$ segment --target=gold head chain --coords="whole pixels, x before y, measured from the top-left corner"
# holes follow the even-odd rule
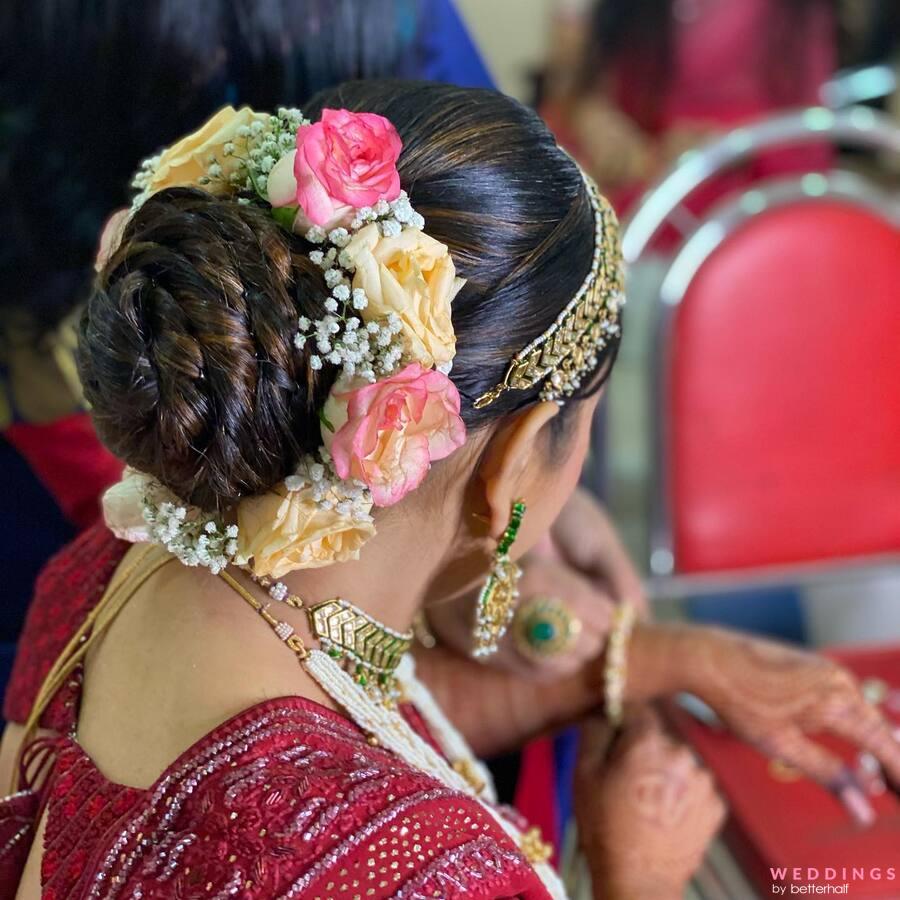
[[[577,390],[584,375],[596,369],[599,354],[611,340],[621,334],[620,312],[624,303],[623,280],[617,220],[610,203],[600,194],[592,179],[584,177],[594,214],[596,240],[590,270],[579,289],[551,326],[513,358],[502,381],[475,401],[475,408],[480,409],[488,406],[508,390],[527,390],[545,381],[539,399],[561,402]]]

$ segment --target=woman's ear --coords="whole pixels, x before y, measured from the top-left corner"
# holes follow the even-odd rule
[[[537,473],[540,468],[529,465],[539,458],[537,443],[538,437],[545,425],[559,413],[559,406],[554,402],[541,402],[500,426],[492,437],[483,455],[479,474],[484,486],[484,495],[488,510],[489,532],[492,537],[499,538],[508,523],[511,505],[516,500],[521,498],[527,501],[535,486],[532,473]]]

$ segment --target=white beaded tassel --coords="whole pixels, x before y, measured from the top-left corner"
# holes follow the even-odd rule
[[[440,746],[451,760],[464,760],[470,765],[484,785],[484,797],[489,803],[496,804],[498,800],[492,776],[488,767],[475,757],[463,736],[449,720],[426,686],[416,677],[414,661],[411,654],[406,654],[401,660],[395,672],[395,676],[402,687],[402,692],[423,718]]]
[[[398,711],[389,709],[373,700],[336,661],[321,650],[312,649],[303,661],[303,666],[326,693],[345,710],[360,728],[376,737],[383,746],[395,753],[410,765],[430,775],[447,786],[476,799],[518,847],[522,844],[523,834],[502,816],[493,805],[478,797],[469,783],[448,764],[445,758],[418,735]],[[553,900],[568,900],[563,884],[553,867],[545,862],[536,862],[531,865]],[[422,698],[428,689],[412,675],[407,684]],[[466,757],[475,761],[460,734],[459,741]],[[430,694],[424,708],[432,710],[438,707]]]

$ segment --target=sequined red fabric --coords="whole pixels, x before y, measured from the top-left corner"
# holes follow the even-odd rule
[[[48,814],[42,868],[43,900],[202,898],[409,898],[547,898],[546,891],[523,856],[480,805],[407,765],[387,750],[371,746],[357,726],[337,713],[301,697],[266,700],[219,726],[176,760],[147,791],[109,783],[73,738],[58,738],[54,770],[45,790]],[[52,660],[100,595],[126,546],[93,528],[52,562],[41,579],[6,702],[6,715],[21,722]],[[75,678],[45,717],[45,723],[66,735],[75,719],[80,686]],[[0,802],[0,825],[28,821],[35,804],[20,799],[17,806]],[[9,872],[22,841],[0,848],[0,872]],[[3,878],[0,900],[12,900],[17,887]]]
[[[89,528],[48,562],[36,582],[34,598],[28,611],[4,701],[4,717],[7,721],[25,722],[30,714],[33,702],[46,676],[70,639],[102,596],[106,586],[130,545],[115,538],[101,523]],[[74,720],[74,705],[79,689],[73,682],[50,703],[41,720],[41,726],[66,733]]]

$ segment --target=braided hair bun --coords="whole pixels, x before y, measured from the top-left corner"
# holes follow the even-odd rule
[[[263,492],[291,473],[301,455],[321,444],[318,414],[331,386],[327,373],[310,370],[307,353],[292,344],[299,315],[320,316],[326,296],[320,273],[309,261],[298,239],[281,229],[266,211],[196,190],[177,188],[155,194],[137,211],[125,229],[122,242],[101,273],[82,320],[78,355],[79,369],[98,433],[109,449],[132,467],[151,475],[188,503],[210,510],[225,509],[243,497]]]

